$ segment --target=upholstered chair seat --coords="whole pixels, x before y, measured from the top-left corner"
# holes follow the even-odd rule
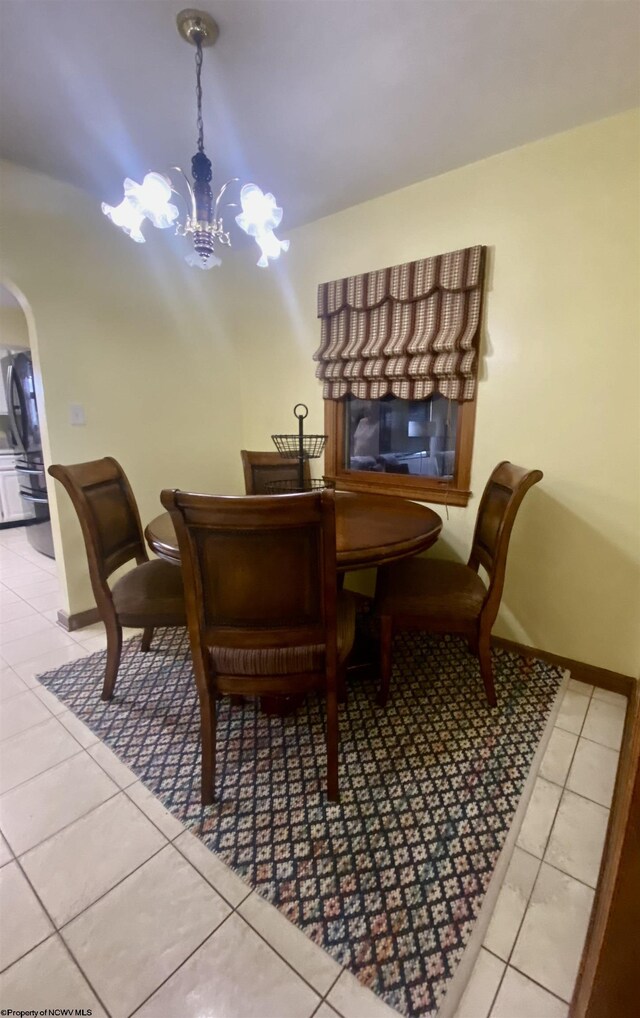
[[[159,626],[186,625],[186,620],[181,570],[175,565],[157,559],[140,564],[121,577],[112,587],[111,592],[115,608],[122,625],[137,627],[147,625],[150,613],[154,618],[154,625]]]
[[[487,588],[478,574],[466,564],[446,560],[426,559],[408,559],[398,563],[388,570],[380,569],[377,609],[383,615],[390,613],[421,618],[428,616],[432,628],[441,622],[449,632],[455,629],[455,619],[465,624],[479,615],[487,594]]]

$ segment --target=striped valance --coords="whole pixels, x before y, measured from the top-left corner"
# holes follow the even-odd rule
[[[436,392],[456,401],[471,400],[475,393],[477,352],[484,270],[484,247],[477,246],[322,284],[318,287],[318,316],[321,320],[321,345],[313,356],[318,363],[316,374],[324,383],[324,399],[338,399],[350,393],[360,399],[378,399],[388,394],[407,399],[423,399]]]

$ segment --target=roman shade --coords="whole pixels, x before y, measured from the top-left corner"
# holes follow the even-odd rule
[[[324,382],[324,399],[338,399],[350,393],[361,399],[379,399],[389,394],[405,399],[416,400],[427,398],[435,391],[455,401],[472,400],[475,393],[484,268],[484,247],[477,246],[321,284],[318,289],[318,316],[321,321],[321,344],[313,356],[318,363],[316,375]]]

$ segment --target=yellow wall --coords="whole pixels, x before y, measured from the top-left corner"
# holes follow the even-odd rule
[[[302,400],[310,406],[309,430],[323,430],[323,405],[311,357],[320,337],[314,303],[318,282],[478,243],[488,245],[490,258],[472,481],[475,496],[466,510],[451,509],[435,554],[463,557],[468,551],[478,495],[493,465],[502,458],[543,469],[546,477],[526,498],[514,534],[498,633],[573,658],[637,676],[640,663],[639,432],[639,114],[629,113],[520,148],[364,204],[290,232],[291,250],[267,271],[256,269],[254,247],[231,255],[222,267],[207,274],[183,268],[172,239],[154,230],[146,247],[136,245],[105,221],[94,198],[49,179],[4,163],[0,197],[1,272],[26,296],[49,435],[48,461],[73,462],[111,453],[126,465],[145,521],[159,512],[158,492],[167,485],[230,493],[242,491],[239,448],[271,448],[271,433],[293,429],[292,405]],[[55,541],[72,612],[92,605],[79,529],[63,492],[53,501]],[[71,428],[67,413],[71,401],[86,405],[87,426]]]
[[[12,349],[28,348],[30,344],[25,314],[19,306],[9,306],[0,304],[0,346]]]
[[[496,630],[499,634],[575,659],[637,676],[640,660],[639,306],[639,117],[635,111],[537,142],[371,201],[290,232],[290,252],[274,266],[278,288],[266,273],[256,277],[252,253],[242,253],[244,281],[236,274],[238,300],[234,334],[242,356],[243,436],[247,448],[270,448],[270,432],[291,430],[293,405],[300,400],[310,405],[310,430],[322,430],[323,416],[320,385],[313,376],[312,354],[320,339],[315,304],[317,283],[478,243],[489,246],[489,269],[472,481],[475,496],[466,510],[451,510],[435,555],[467,555],[478,496],[493,466],[502,458],[544,470],[544,480],[526,498],[514,531],[502,610]]]
[[[208,273],[191,270],[175,254],[169,238],[154,230],[146,246],[134,244],[103,217],[97,201],[78,190],[5,162],[0,187],[0,276],[23,294],[35,336],[34,349],[40,411],[46,421],[45,459],[49,462],[71,463],[113,454],[129,474],[144,523],[163,510],[158,495],[163,486],[229,492],[236,484],[240,418],[236,403],[234,355],[229,346],[220,309],[226,281],[223,269]],[[81,611],[93,605],[80,530],[66,494],[49,478],[56,550],[71,612]],[[69,425],[69,403],[85,405],[86,427]]]

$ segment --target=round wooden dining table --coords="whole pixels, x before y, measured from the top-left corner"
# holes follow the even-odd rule
[[[436,542],[442,527],[442,520],[435,511],[418,503],[396,497],[336,491],[336,536],[337,568],[341,572],[386,564],[424,551]],[[150,548],[160,557],[176,564],[180,564],[180,554],[173,524],[169,513],[163,513],[152,520],[144,530]]]

